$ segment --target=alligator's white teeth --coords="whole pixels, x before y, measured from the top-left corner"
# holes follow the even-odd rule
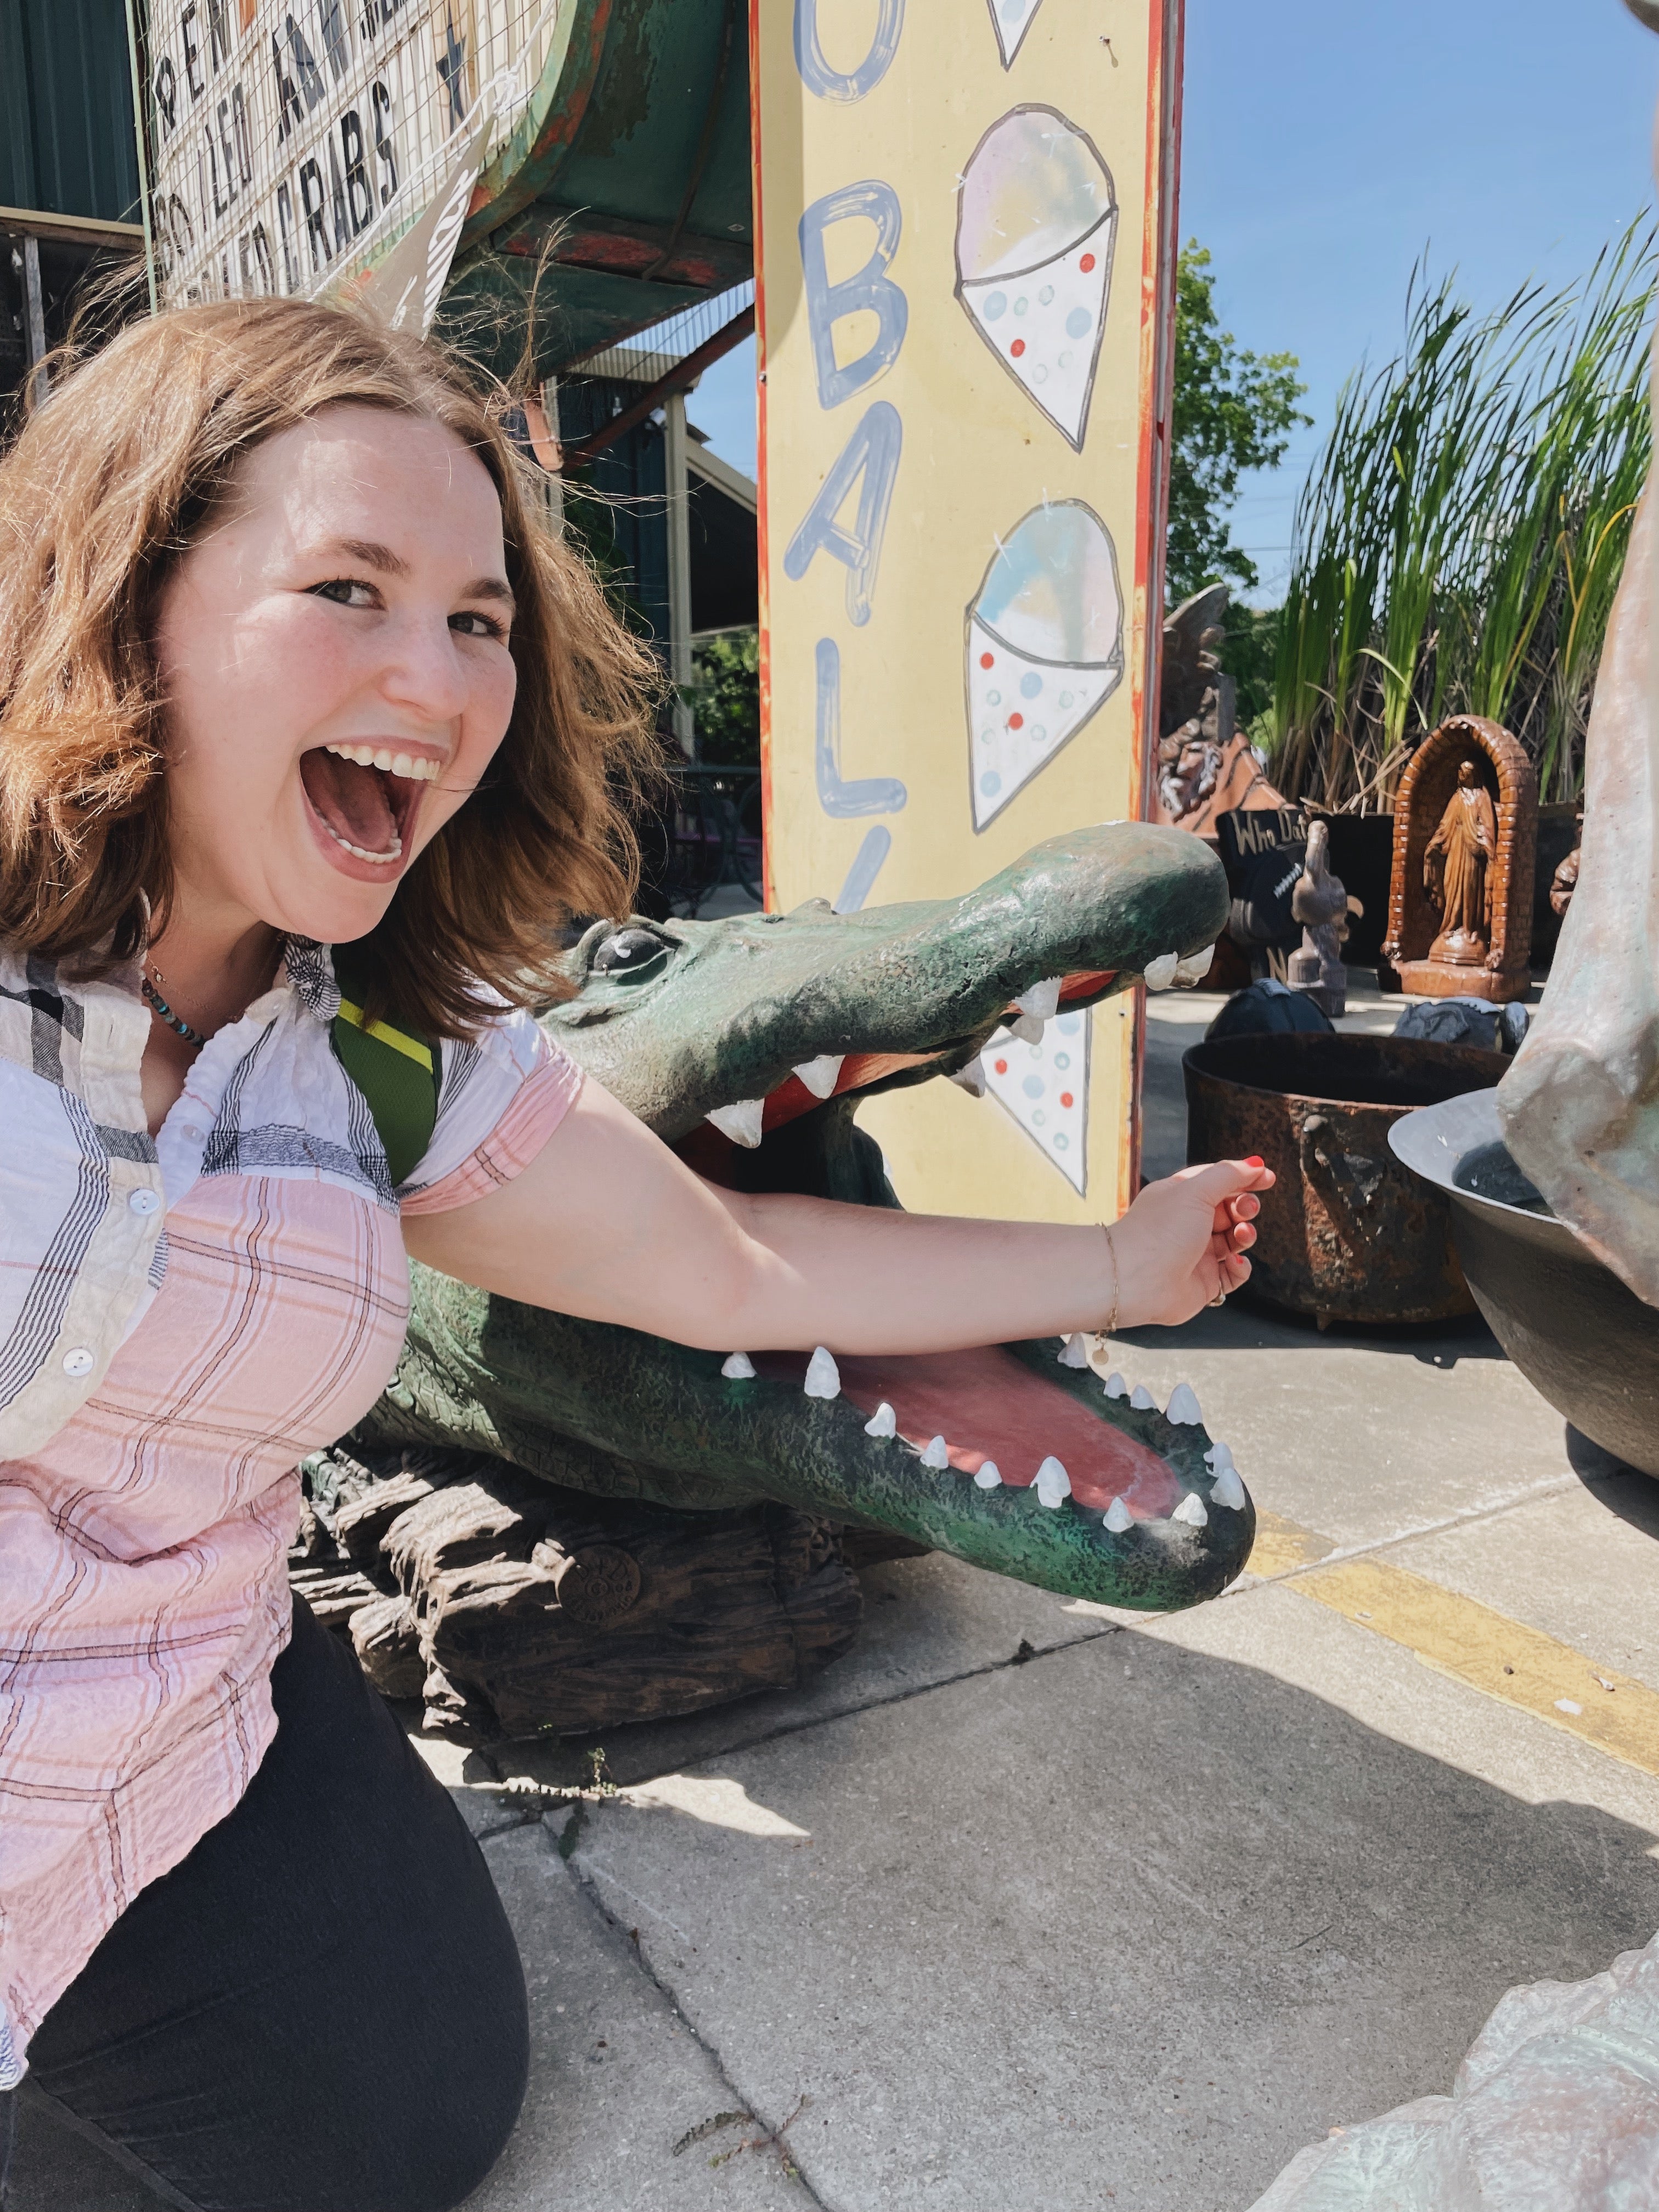
[[[1105,1378],[1104,1388],[1107,1397],[1115,1400],[1125,1398],[1129,1395],[1129,1387],[1120,1371],[1114,1370]]]
[[[804,1385],[805,1394],[814,1398],[831,1400],[840,1395],[841,1383],[838,1368],[834,1358],[825,1347],[820,1346],[815,1349],[809,1362]]]
[[[1180,956],[1172,951],[1147,963],[1143,972],[1146,987],[1150,991],[1161,992],[1172,988],[1180,965]]]
[[[734,1352],[727,1357],[720,1370],[723,1376],[728,1379],[753,1379],[757,1371],[748,1355],[742,1352]]]
[[[1137,1384],[1130,1395],[1129,1403],[1132,1407],[1138,1410],[1156,1410],[1156,1401],[1144,1385]]]
[[[895,1410],[889,1401],[882,1401],[871,1419],[865,1425],[866,1434],[875,1438],[893,1438],[896,1433],[896,1425]]]
[[[1133,1524],[1133,1519],[1121,1495],[1114,1498],[1104,1516],[1103,1524],[1107,1530],[1114,1534],[1125,1534]]]
[[[988,1489],[1002,1486],[999,1467],[994,1461],[988,1460],[981,1462],[974,1477],[976,1486],[983,1489]]]
[[[1216,1439],[1204,1454],[1205,1462],[1214,1474],[1219,1474],[1223,1468],[1234,1466],[1235,1462],[1230,1447],[1224,1441]]]
[[[1171,1517],[1175,1520],[1194,1528],[1203,1528],[1207,1523],[1208,1514],[1202,1502],[1195,1493],[1189,1493],[1182,1499]]]
[[[1177,988],[1194,988],[1208,972],[1213,962],[1215,945],[1212,945],[1181,960],[1176,970],[1175,981]]]
[[[1081,1333],[1074,1333],[1068,1339],[1058,1356],[1058,1364],[1073,1370],[1083,1370],[1089,1366],[1089,1358],[1087,1340]]]
[[[410,756],[402,752],[393,755],[392,761],[392,774],[402,780],[409,780],[412,777],[414,764]]]
[[[977,1057],[951,1075],[948,1080],[962,1088],[976,1099],[982,1098],[987,1095],[988,1085],[981,1058]]]
[[[1230,1462],[1219,1467],[1213,1482],[1211,1496],[1212,1504],[1224,1510],[1242,1510],[1247,1502],[1247,1493],[1237,1469]]]
[[[1017,998],[1015,1002],[1024,1014],[1033,1018],[1041,1024],[1053,1019],[1058,1010],[1059,1000],[1063,978],[1051,978],[1038,982]]]
[[[1203,1417],[1200,1403],[1190,1386],[1182,1382],[1175,1387],[1165,1410],[1166,1418],[1171,1424],[1178,1425],[1202,1425]]]
[[[1050,1455],[1044,1459],[1038,1469],[1033,1485],[1041,1504],[1049,1509],[1057,1509],[1071,1493],[1072,1487],[1068,1474],[1061,1462],[1055,1456]]]
[[[811,1095],[822,1102],[833,1096],[843,1062],[844,1055],[822,1055],[796,1066],[793,1072]]]
[[[1012,1035],[1028,1044],[1039,1045],[1042,1042],[1046,1027],[1040,1018],[1023,1013],[1010,1025]]]
[[[931,1469],[944,1469],[950,1464],[946,1443],[942,1435],[935,1435],[921,1454],[921,1464]]]
[[[713,1110],[706,1117],[711,1124],[734,1143],[749,1149],[757,1148],[762,1142],[765,1100],[761,1098],[735,1102]]]

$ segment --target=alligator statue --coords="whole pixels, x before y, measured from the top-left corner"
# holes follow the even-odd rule
[[[1224,1589],[1250,1553],[1255,1515],[1224,1447],[1213,1446],[1186,1390],[1164,1411],[1095,1370],[1087,1339],[904,1358],[727,1357],[486,1295],[417,1266],[405,1349],[388,1391],[352,1437],[307,1468],[313,1514],[299,1577],[388,1692],[423,1690],[430,1724],[474,1732],[572,1730],[637,1713],[679,1710],[811,1671],[852,1640],[859,1609],[849,1561],[930,1548],[1071,1596],[1146,1610],[1188,1607]],[[1087,1006],[1137,981],[1193,981],[1228,913],[1223,871],[1201,841],[1162,827],[1115,823],[1050,840],[970,895],[839,915],[817,900],[787,913],[702,921],[594,922],[565,955],[573,995],[542,1016],[550,1034],[702,1174],[728,1187],[893,1206],[878,1148],[854,1120],[863,1097],[941,1078],[981,1092],[976,1059],[1000,1024]]]

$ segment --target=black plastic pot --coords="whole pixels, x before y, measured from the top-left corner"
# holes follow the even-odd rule
[[[1503,1146],[1495,1098],[1484,1093],[1455,1099],[1410,1118],[1389,1133],[1394,1154],[1449,1204],[1457,1251],[1474,1297],[1506,1353],[1544,1397],[1578,1430],[1611,1455],[1659,1477],[1659,1310],[1640,1299],[1549,1211]]]

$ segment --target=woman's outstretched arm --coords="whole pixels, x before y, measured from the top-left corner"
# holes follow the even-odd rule
[[[746,1195],[720,1190],[697,1176],[591,1079],[539,1154],[516,1179],[464,1207],[405,1220],[410,1253],[444,1273],[513,1298],[713,1350],[808,1349],[820,1343],[848,1354],[933,1352],[1108,1326],[1178,1322],[1249,1277],[1251,1219],[1273,1176],[1257,1162],[1217,1163],[1149,1186],[1113,1230],[929,1217],[789,1195]]]

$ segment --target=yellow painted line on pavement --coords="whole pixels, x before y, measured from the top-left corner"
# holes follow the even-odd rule
[[[1294,1569],[1312,1565],[1328,1557],[1336,1547],[1333,1540],[1271,1513],[1258,1510],[1256,1534],[1247,1564],[1247,1572],[1265,1578],[1284,1574]]]
[[[1288,1587],[1413,1652],[1421,1662],[1566,1732],[1646,1773],[1659,1775],[1659,1692],[1581,1654],[1568,1645],[1417,1574],[1373,1557],[1318,1566],[1294,1577]]]

